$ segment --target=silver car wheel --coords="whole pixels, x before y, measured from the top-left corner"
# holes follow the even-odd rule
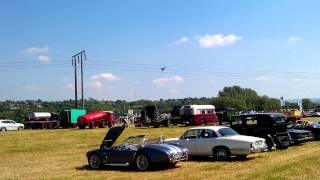
[[[149,166],[149,162],[148,158],[144,155],[139,155],[136,160],[136,164],[138,169],[142,171],[146,170]]]
[[[223,161],[229,158],[228,150],[225,148],[219,148],[215,150],[215,158],[219,161]]]
[[[5,126],[4,128],[3,126],[1,129],[2,132],[5,132],[6,130]]]
[[[93,154],[95,155],[91,155],[89,159],[89,164],[92,169],[98,169],[99,168],[101,164],[100,159],[97,155]]]

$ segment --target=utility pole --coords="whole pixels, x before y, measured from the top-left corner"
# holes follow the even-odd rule
[[[82,51],[78,53],[73,56],[72,57],[75,68],[75,108],[78,108],[77,91],[77,73],[76,64],[79,63],[80,63],[81,71],[81,101],[82,109],[84,109],[84,95],[83,78],[83,60],[86,60],[86,55],[85,51]]]
[[[72,66],[74,66],[75,80],[75,107],[77,110],[78,106],[77,91],[77,61],[75,57],[72,57]]]

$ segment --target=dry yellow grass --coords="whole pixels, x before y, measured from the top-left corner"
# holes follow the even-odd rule
[[[305,117],[307,118],[303,118],[300,120],[313,121],[320,121],[320,117]]]
[[[191,159],[190,161],[178,163],[175,168],[167,169],[158,169],[146,172],[141,172],[128,168],[107,168],[97,171],[89,170],[87,166],[87,161],[85,155],[86,151],[99,147],[100,143],[104,136],[107,129],[79,130],[73,129],[59,130],[27,130],[20,132],[12,132],[0,133],[0,156],[1,160],[0,171],[0,179],[154,179],[260,179],[320,179],[320,172],[317,167],[320,163],[320,142],[309,142],[301,146],[297,146],[289,147],[289,149],[256,154],[248,156],[247,160],[239,160],[235,159],[227,162],[216,162],[211,158],[205,158]],[[176,137],[182,134],[186,129],[185,127],[170,127],[172,128],[142,129],[130,128],[125,131],[120,140],[130,135],[137,134],[145,134],[152,138],[156,138],[163,134],[167,137]]]

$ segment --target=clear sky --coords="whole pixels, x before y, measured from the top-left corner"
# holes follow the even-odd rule
[[[61,100],[74,98],[74,72],[71,63],[71,56],[82,50],[86,50],[87,60],[84,65],[85,98],[92,97],[97,99],[114,100],[119,99],[124,100],[195,97],[214,97],[223,87],[237,85],[255,89],[261,95],[266,95],[277,98],[283,95],[286,99],[297,98],[311,98],[320,97],[320,74],[319,70],[320,36],[320,0],[270,0],[266,1],[250,0],[197,0],[191,1],[179,0],[99,0],[56,0],[52,1],[34,0],[2,0],[0,8],[0,100],[23,100],[28,99]]]

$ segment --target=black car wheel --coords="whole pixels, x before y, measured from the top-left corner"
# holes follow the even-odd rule
[[[6,130],[5,126],[4,128],[3,126],[0,130],[3,132],[7,131]]]
[[[214,158],[219,161],[224,161],[230,158],[230,152],[228,148],[224,147],[218,147],[214,149]]]
[[[48,125],[48,129],[54,129],[55,127],[56,126],[52,123],[49,123]]]
[[[277,144],[276,147],[276,149],[283,150],[287,149],[288,147],[289,146],[280,145],[282,144]]]
[[[269,151],[271,151],[273,146],[273,143],[271,139],[269,138],[271,137],[264,138],[266,139],[266,144]]]
[[[103,121],[99,124],[99,128],[105,128],[107,125],[108,124],[104,121]]]
[[[101,166],[101,161],[99,157],[95,154],[94,154],[90,156],[89,159],[89,164],[90,168],[95,169],[99,169]]]
[[[47,124],[43,123],[41,126],[41,129],[47,129]]]
[[[137,156],[136,161],[136,166],[138,169],[139,170],[144,171],[148,169],[150,164],[149,160],[147,156],[143,154],[141,154]]]
[[[92,129],[96,127],[96,126],[95,122],[91,122],[93,123],[89,123],[89,129]]]
[[[18,131],[24,130],[23,129],[23,127],[18,127]]]
[[[168,127],[172,125],[172,122],[169,120],[167,120],[165,126],[166,127]]]

